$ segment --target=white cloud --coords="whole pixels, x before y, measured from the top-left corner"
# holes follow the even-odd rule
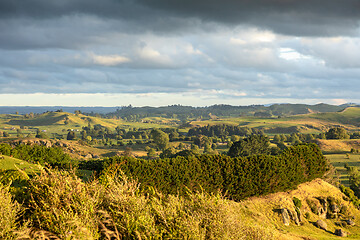
[[[114,66],[125,63],[130,62],[132,61],[128,58],[123,56],[117,55],[99,55],[91,54],[94,62],[96,64],[108,66]]]
[[[305,59],[309,59],[310,57],[302,54],[291,48],[280,48],[279,53],[279,57],[282,58],[286,60],[294,60]]]

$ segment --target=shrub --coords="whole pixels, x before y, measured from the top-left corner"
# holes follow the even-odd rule
[[[4,155],[12,156],[19,159],[34,163],[39,162],[37,163],[43,164],[47,163],[54,167],[64,168],[68,168],[73,167],[77,165],[77,161],[71,159],[69,155],[65,154],[60,147],[50,147],[35,145],[30,145],[20,144],[14,147],[13,147],[8,144],[2,143],[4,144],[0,144],[0,152]]]
[[[300,209],[302,205],[301,200],[295,197],[293,197],[293,202],[296,208]]]
[[[4,186],[0,182],[0,239],[11,239],[15,236],[14,235],[13,231],[15,230],[17,226],[16,222],[17,216],[20,210],[20,205],[16,202],[13,201],[11,195],[9,191],[9,187]]]
[[[236,200],[240,200],[247,197],[266,194],[295,188],[300,183],[312,180],[323,175],[327,170],[328,163],[317,146],[314,144],[292,146],[278,156],[258,155],[234,158],[223,155],[208,155],[179,157],[166,159],[157,159],[150,161],[125,157],[114,157],[106,159],[98,163],[98,170],[103,170],[109,165],[117,163],[122,170],[126,175],[139,180],[142,190],[153,187],[166,194],[179,194],[184,195],[189,191],[199,191],[203,190],[210,193],[214,193],[220,190],[230,198]]]
[[[29,197],[23,201],[27,210],[26,215],[27,219],[31,220],[33,227],[51,232],[55,234],[62,239],[97,239],[99,236],[97,225],[96,209],[99,203],[98,188],[93,188],[91,184],[86,184],[76,177],[74,172],[70,172],[52,170],[42,171],[41,175],[35,177],[29,181],[28,193]]]

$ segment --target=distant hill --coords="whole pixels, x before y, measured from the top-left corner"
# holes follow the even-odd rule
[[[356,107],[360,105],[350,103],[337,106],[322,103],[314,105],[300,104],[285,104],[259,105],[239,106],[225,105],[221,104],[204,107],[197,107],[176,105],[157,107],[151,107],[147,106],[141,107],[132,107],[131,105],[127,107],[81,107],[55,106],[0,106],[0,114],[14,114],[17,112],[20,114],[27,114],[32,113],[36,114],[48,112],[54,112],[60,110],[71,113],[78,111],[90,114],[100,114],[110,116],[114,116],[127,117],[131,115],[139,115],[142,117],[155,117],[159,116],[166,117],[170,117],[174,114],[178,115],[178,117],[207,117],[209,114],[217,116],[228,116],[232,117],[245,116],[252,116],[257,113],[260,117],[262,115],[266,116],[270,115],[277,116],[287,116],[301,114],[312,113],[335,112],[340,111],[348,107]]]
[[[116,111],[117,109],[122,107],[78,107],[56,106],[5,106],[0,106],[0,114],[14,114],[17,112],[20,114],[39,113],[43,113],[49,111],[56,111],[61,109],[65,112],[73,112],[77,110],[80,110],[81,112],[88,113],[95,113],[104,114]]]
[[[350,107],[342,110],[338,112],[328,112],[326,113],[312,114],[308,116],[315,119],[330,121],[342,124],[350,124],[359,127],[360,125],[360,108],[358,107]]]
[[[154,117],[158,116],[167,117],[176,117],[182,119],[198,117],[204,118],[208,118],[211,116],[232,117],[247,116],[261,116],[265,117],[278,116],[288,116],[302,114],[315,113],[336,112],[344,110],[347,106],[347,105],[338,106],[321,103],[321,104],[312,105],[300,104],[274,104],[269,106],[259,105],[242,106],[222,105],[216,105],[205,107],[196,107],[177,105],[158,107],[124,107],[106,115],[111,116],[125,117],[136,116],[141,118],[146,117]]]

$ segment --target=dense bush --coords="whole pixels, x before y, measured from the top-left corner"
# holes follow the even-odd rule
[[[326,172],[328,164],[317,145],[313,144],[293,146],[287,149],[279,156],[259,155],[234,158],[223,155],[206,155],[183,157],[179,157],[167,159],[156,159],[151,161],[126,157],[115,157],[106,159],[92,163],[88,162],[89,169],[96,170],[102,170],[113,164],[118,164],[124,173],[138,180],[141,184],[141,189],[155,188],[164,193],[176,194],[177,193],[184,194],[188,191],[204,190],[208,192],[216,192],[220,190],[230,198],[236,200],[240,200],[252,196],[266,194],[280,191],[284,191],[295,187],[299,184],[321,176]],[[88,168],[85,164],[81,168]]]
[[[330,128],[326,133],[326,138],[329,139],[349,139],[350,137],[346,130],[344,128],[340,127],[333,127],[335,128]]]
[[[231,146],[228,152],[228,155],[232,157],[247,156],[259,154],[269,154],[270,152],[269,146],[270,144],[269,139],[267,136],[261,135],[253,135],[246,138],[236,142]]]
[[[350,200],[359,210],[360,208],[360,199],[355,195],[353,190],[348,187],[343,186],[345,185],[340,185],[340,189]]]
[[[9,192],[9,187],[6,187],[0,183],[0,239],[11,239],[12,233],[16,228],[16,223],[17,215],[20,209],[20,205],[18,203],[13,201],[10,193]]]
[[[115,168],[108,168],[99,179],[85,183],[78,179],[73,172],[51,170],[47,169],[37,176],[28,180],[28,194],[22,201],[22,206],[26,211],[22,214],[12,202],[10,194],[0,186],[0,204],[0,239],[75,239],[83,240],[100,239],[197,239],[201,240],[210,239],[275,239],[274,234],[269,230],[242,222],[241,216],[233,213],[235,205],[218,194],[211,195],[206,193],[189,193],[184,197],[177,195],[166,195],[153,191],[146,194],[139,191],[139,183],[128,178]],[[15,221],[15,214],[19,214],[20,221]],[[16,232],[12,230],[17,227]]]
[[[2,143],[4,144],[0,144],[0,153],[4,155],[12,156],[19,159],[34,163],[38,163],[43,164],[47,163],[54,167],[67,168],[71,166],[77,165],[77,162],[71,159],[69,155],[65,154],[60,147],[49,147],[36,145],[32,145],[20,144],[15,146],[15,147],[8,144]]]

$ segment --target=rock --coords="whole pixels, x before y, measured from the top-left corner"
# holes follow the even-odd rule
[[[344,221],[349,225],[352,226],[356,225],[355,224],[355,223],[352,219],[348,219]]]
[[[335,235],[342,237],[346,237],[347,235],[348,234],[341,229],[336,229],[335,231]]]
[[[325,210],[321,205],[318,209],[318,213],[320,218],[326,219],[327,212],[325,207]]]
[[[84,157],[87,158],[92,158],[92,155],[90,154],[88,154]]]
[[[293,219],[296,225],[300,225],[300,221],[298,217],[298,215],[295,211],[294,215],[294,219]]]
[[[292,211],[288,210],[287,209],[290,219],[293,220],[294,219],[294,215]]]
[[[303,220],[301,214],[301,210],[298,208],[296,212],[298,219],[298,220],[300,224]]]
[[[336,214],[340,212],[340,209],[337,204],[332,204],[330,207],[330,208],[333,214],[334,213]]]
[[[283,219],[283,222],[285,226],[289,226],[290,223],[290,219],[288,211],[286,208],[282,208],[281,210],[281,214]]]
[[[94,155],[93,157],[94,159],[98,159],[101,158],[97,155]]]
[[[326,231],[327,229],[327,225],[325,221],[324,223],[324,221],[320,219],[321,220],[318,220],[315,224],[315,226]]]
[[[296,225],[300,225],[300,223],[296,212],[294,211],[288,210],[288,213],[291,220],[293,220]]]
[[[336,223],[335,221],[335,225],[341,227],[345,227],[347,224],[346,223],[341,221],[337,221]]]

